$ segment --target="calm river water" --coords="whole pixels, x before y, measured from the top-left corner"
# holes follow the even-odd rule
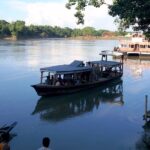
[[[140,60],[126,59],[124,66],[124,74],[121,81],[106,85],[100,88],[89,90],[79,93],[65,96],[61,96],[46,98],[45,99],[38,96],[32,88],[31,85],[39,82],[40,74],[39,69],[43,67],[60,64],[70,63],[74,60],[100,60],[99,51],[108,49],[111,50],[118,44],[118,41],[101,40],[93,41],[70,40],[60,39],[47,39],[43,40],[32,40],[10,41],[0,41],[0,127],[4,124],[10,124],[15,121],[19,122],[12,132],[18,134],[10,141],[11,150],[37,150],[41,145],[42,136],[48,136],[52,139],[51,147],[54,150],[127,150],[144,149],[142,138],[144,135],[144,130],[142,127],[144,123],[142,116],[144,112],[144,98],[147,93],[150,97],[150,62],[147,60]]]

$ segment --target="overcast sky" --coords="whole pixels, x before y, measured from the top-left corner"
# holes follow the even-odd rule
[[[101,29],[116,30],[117,28],[115,24],[114,23],[114,18],[108,15],[108,10],[107,6],[103,6],[100,8],[95,8],[91,6],[86,8],[85,15],[85,22],[84,26],[79,26],[76,24],[77,20],[74,16],[75,10],[73,9],[69,10],[65,8],[65,3],[66,5],[67,0],[0,0],[0,19],[3,19],[10,22],[13,21],[19,20],[23,20],[25,21],[27,25],[33,24],[40,25],[50,25],[55,26],[55,25],[63,27],[69,27],[74,28],[78,27],[91,26],[96,28],[97,29]],[[110,2],[113,0],[106,0]]]

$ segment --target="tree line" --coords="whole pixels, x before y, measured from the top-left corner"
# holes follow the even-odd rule
[[[19,20],[10,23],[4,20],[0,20],[0,38],[14,37],[18,39],[21,38],[65,38],[69,37],[88,36],[96,36],[100,37],[104,35],[112,35],[114,36],[125,35],[125,32],[114,32],[107,30],[100,29],[98,30],[92,27],[86,27],[82,29],[77,29],[79,28],[72,29],[68,27],[62,28],[58,26],[54,26],[42,25],[32,25],[26,26],[24,21]]]

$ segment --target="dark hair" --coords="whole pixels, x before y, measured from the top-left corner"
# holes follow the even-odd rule
[[[1,137],[2,137],[2,141],[5,142],[9,142],[10,138],[10,137],[9,133],[3,133]]]
[[[49,147],[50,141],[51,140],[47,137],[44,137],[43,140],[43,146],[45,147]]]

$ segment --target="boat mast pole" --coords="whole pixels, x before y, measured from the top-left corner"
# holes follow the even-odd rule
[[[103,53],[101,59],[103,61],[107,61],[107,54]]]
[[[148,110],[147,112],[148,101],[148,97],[149,96],[145,95],[145,120],[147,123],[147,114]]]
[[[41,71],[41,82],[40,83],[42,84],[43,75],[43,71]]]
[[[123,67],[124,61],[124,55],[121,56],[121,60],[122,66],[121,64],[122,72],[123,74],[123,69],[124,65]]]

